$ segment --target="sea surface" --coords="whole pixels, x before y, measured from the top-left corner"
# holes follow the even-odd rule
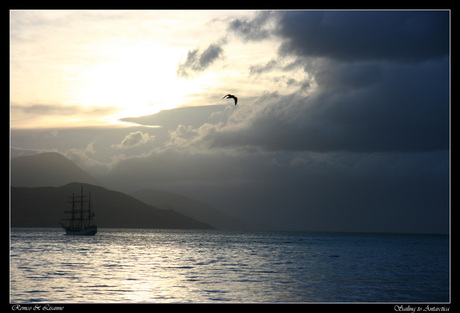
[[[206,230],[178,230],[100,229],[97,235],[88,237],[66,236],[62,229],[12,229],[10,239],[10,303],[42,302],[47,303],[162,303],[167,302],[184,303],[234,302],[243,303],[306,302],[310,303],[339,302],[450,302],[450,272],[449,236],[440,235],[374,234],[303,232],[245,232]]]

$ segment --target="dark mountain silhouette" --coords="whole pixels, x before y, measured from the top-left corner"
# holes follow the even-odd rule
[[[225,214],[207,204],[176,193],[162,191],[150,189],[143,189],[130,194],[134,197],[148,204],[161,209],[171,209],[182,214],[211,225],[216,228],[224,230],[250,230],[255,229],[255,227],[235,218]]]
[[[120,192],[112,191],[102,187],[94,185],[77,183],[72,183],[59,187],[39,187],[35,188],[17,187],[11,187],[11,227],[59,227],[59,220],[64,217],[64,210],[70,210],[69,196],[73,193],[79,194],[82,184],[85,196],[91,191],[91,199],[93,208],[96,215],[95,220],[98,228],[149,228],[172,229],[213,229],[210,225],[200,222],[171,210],[162,210],[146,204],[130,196]]]
[[[14,186],[31,187],[50,186],[61,186],[73,182],[80,182],[99,185],[99,182],[71,161],[59,153],[50,152],[21,157],[11,159],[11,185]]]
[[[102,199],[101,209],[112,207],[117,208],[124,212],[129,205],[123,208],[117,203],[112,203],[110,199],[114,196],[106,197],[107,192],[115,192],[96,186],[101,184],[94,178],[60,153],[48,152],[35,155],[15,158],[11,159],[11,185],[15,187],[63,187],[57,188],[12,188],[12,196],[16,197],[13,204],[14,216],[14,225],[19,225],[25,227],[59,227],[58,220],[63,217],[63,212],[71,207],[66,201],[72,192],[80,193],[79,186],[72,191],[67,188],[68,192],[63,194],[64,185],[74,182],[79,182],[93,185],[92,188],[100,188],[100,195],[93,195],[93,200],[98,197]],[[155,210],[161,209],[161,214],[171,215],[178,214],[181,218],[188,217],[195,221],[203,222],[215,228],[227,230],[248,230],[266,228],[262,226],[251,225],[223,213],[205,203],[174,193],[148,189],[133,192],[132,196],[142,202],[144,206],[136,204],[137,208],[149,206],[149,210],[153,206]],[[140,224],[148,226],[134,226],[139,219],[136,215],[124,217],[125,224],[109,215],[104,215],[105,210],[98,213],[99,227],[151,227],[144,221]],[[29,210],[36,207],[40,208],[37,212]],[[34,200],[30,202],[26,201],[30,195]],[[104,226],[107,220],[109,226]],[[131,226],[124,226],[127,222]],[[53,218],[47,218],[51,214]]]

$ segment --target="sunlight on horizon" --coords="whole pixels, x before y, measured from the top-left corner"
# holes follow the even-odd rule
[[[108,52],[102,62],[65,67],[65,74],[68,85],[66,95],[59,107],[77,106],[87,111],[104,111],[108,108],[113,108],[113,114],[100,116],[94,119],[88,114],[84,116],[59,116],[57,121],[52,122],[57,117],[44,115],[34,118],[32,127],[48,126],[52,124],[58,127],[68,127],[69,123],[81,126],[98,124],[127,125],[118,119],[125,117],[135,117],[153,114],[163,110],[182,106],[191,101],[190,96],[204,91],[219,79],[214,75],[203,75],[194,79],[188,79],[177,77],[176,72],[177,65],[184,53],[184,49],[180,47],[170,47],[159,44],[148,44],[142,45],[137,44],[130,46],[119,46]],[[18,119],[12,121],[12,125],[21,128],[28,128],[26,123]],[[97,54],[105,51],[92,51]]]
[[[118,118],[127,117],[133,117],[153,114],[165,109],[170,109],[182,105],[187,95],[201,89],[204,82],[200,79],[194,80],[187,80],[176,77],[176,69],[178,61],[183,53],[183,49],[161,45],[134,45],[127,47],[119,47],[110,53],[111,57],[105,62],[100,63],[78,73],[78,83],[70,90],[70,96],[73,102],[88,106],[105,107],[114,106],[120,109],[115,115],[105,116],[105,120],[111,123],[119,124]]]
[[[111,125],[127,125],[118,119],[126,117],[135,117],[154,114],[162,110],[191,105],[207,105],[202,100],[207,92],[228,76],[221,73],[206,73],[187,78],[179,77],[176,72],[178,65],[185,60],[188,51],[200,45],[209,45],[208,38],[219,32],[219,28],[201,28],[207,21],[198,17],[225,15],[225,12],[196,11],[193,15],[183,11],[149,11],[145,12],[103,11],[46,11],[12,11],[10,41],[10,106],[11,110],[10,127],[16,128],[77,127]],[[184,24],[191,27],[184,29]]]
[[[262,68],[275,60],[279,43],[275,38],[252,42],[233,36],[228,30],[228,19],[251,15],[251,11],[197,11],[193,12],[177,11],[118,12],[106,11],[14,11],[11,17],[10,50],[10,127],[18,129],[116,126],[120,127],[133,125],[120,120],[124,118],[151,115],[160,111],[182,107],[227,104],[221,97],[228,93],[237,94],[240,99],[239,105],[244,105],[263,94],[275,90],[278,94],[296,92],[305,75],[301,67],[287,75],[282,68],[295,61],[287,59],[283,62],[289,62],[260,75],[251,73],[253,67]],[[177,70],[187,62],[187,69],[183,74]]]

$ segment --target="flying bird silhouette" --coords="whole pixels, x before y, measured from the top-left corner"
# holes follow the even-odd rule
[[[236,96],[229,94],[227,94],[227,95],[222,98],[222,99],[226,98],[228,99],[233,98],[235,102],[235,105],[237,105],[238,98]]]

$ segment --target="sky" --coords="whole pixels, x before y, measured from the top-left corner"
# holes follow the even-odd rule
[[[214,10],[198,11],[14,11],[10,12],[10,107],[11,157],[50,151],[60,152],[110,188],[126,192],[147,188],[176,192],[204,201],[229,214],[244,220],[288,230],[447,233],[449,229],[450,197],[450,11],[262,11]],[[222,97],[229,93],[238,96],[238,105]]]

